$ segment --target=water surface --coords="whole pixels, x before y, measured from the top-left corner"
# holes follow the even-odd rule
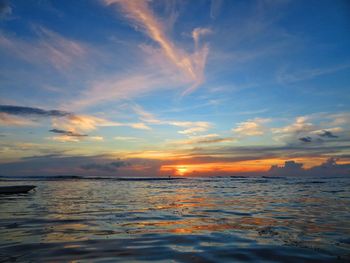
[[[33,183],[38,186],[36,191],[28,194],[5,196],[0,196],[0,261],[49,262],[69,261],[90,262],[141,261],[180,262],[347,262],[350,258],[350,178],[246,178],[226,177],[224,178],[203,178],[167,181],[138,181],[90,180],[73,179],[67,180],[38,180]],[[1,182],[1,184],[31,184],[34,182]]]

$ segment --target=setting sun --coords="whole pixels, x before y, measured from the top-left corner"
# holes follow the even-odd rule
[[[185,175],[188,170],[186,167],[180,166],[182,167],[177,167],[176,169],[176,173],[177,175],[181,175],[181,176]]]

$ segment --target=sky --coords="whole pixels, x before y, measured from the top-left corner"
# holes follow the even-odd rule
[[[290,174],[295,175],[314,174],[323,175],[350,174],[350,4],[347,0],[324,1],[262,0],[258,1],[184,0],[149,1],[145,0],[42,0],[12,1],[0,0],[0,175],[12,176],[43,175],[181,176],[209,176],[247,174]]]

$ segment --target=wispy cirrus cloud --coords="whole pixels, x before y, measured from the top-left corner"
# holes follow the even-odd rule
[[[199,36],[209,33],[209,29],[196,29],[193,31],[193,35],[195,42],[195,51],[191,54],[180,48],[167,36],[164,26],[151,9],[148,1],[140,0],[105,0],[106,5],[111,5],[118,4],[124,15],[146,34],[148,36],[159,45],[162,53],[183,75],[183,77],[192,83],[191,87],[186,90],[186,93],[190,92],[204,82],[204,70],[209,49],[207,45],[199,46]]]
[[[204,132],[208,130],[213,126],[211,123],[204,121],[189,121],[167,120],[162,120],[157,118],[156,116],[142,108],[141,106],[137,105],[132,105],[131,107],[134,112],[139,115],[141,121],[151,124],[158,125],[169,125],[183,128],[183,130],[178,131],[178,133],[186,135],[193,135]]]
[[[61,71],[65,71],[72,67],[79,67],[83,64],[78,62],[82,62],[91,52],[87,46],[82,43],[67,38],[57,33],[42,26],[34,26],[33,30],[35,34],[33,38],[24,40],[13,36],[8,36],[1,32],[0,33],[0,48],[7,50],[17,57],[33,64],[48,64]]]
[[[282,83],[292,83],[310,79],[312,79],[319,76],[330,74],[350,68],[350,63],[343,63],[345,64],[340,64],[329,67],[319,68],[312,68],[293,71],[287,72],[280,72],[277,77],[277,80]]]
[[[212,19],[216,19],[220,12],[223,2],[223,0],[211,0],[210,12],[210,16]]]
[[[69,102],[63,102],[63,106],[74,111],[85,109],[95,105],[102,104],[112,101],[119,101],[137,98],[153,92],[166,89],[173,90],[184,90],[183,94],[189,93],[195,90],[205,80],[204,71],[209,51],[209,46],[205,43],[201,43],[200,38],[212,32],[209,28],[197,27],[192,32],[192,36],[194,44],[193,52],[188,52],[173,41],[170,38],[166,32],[169,28],[152,10],[148,1],[143,0],[139,1],[105,0],[104,3],[108,6],[116,6],[127,19],[158,45],[153,45],[142,43],[129,49],[128,52],[135,54],[138,58],[138,62],[124,71],[114,72],[108,72],[101,74],[86,84],[87,88],[81,91],[80,96]]]

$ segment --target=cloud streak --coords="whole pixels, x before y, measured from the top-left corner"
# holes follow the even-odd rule
[[[212,124],[208,122],[204,121],[188,121],[166,120],[161,120],[159,119],[151,113],[143,109],[141,106],[137,105],[132,105],[132,109],[135,113],[139,115],[141,121],[151,124],[158,125],[169,125],[184,128],[184,130],[182,130],[178,131],[178,133],[186,135],[194,135],[198,133],[204,132],[211,128]]]
[[[52,129],[48,131],[50,131],[50,132],[59,134],[68,136],[77,137],[86,137],[89,135],[83,134],[75,133],[71,131],[62,130],[58,129]]]
[[[81,61],[89,54],[88,48],[79,42],[68,39],[57,33],[41,26],[34,26],[33,28],[36,38],[33,40],[26,41],[21,39],[0,34],[0,47],[11,52],[13,54],[19,58],[33,64],[43,64],[41,63],[49,64],[58,70],[65,71],[70,68],[82,65],[76,62]]]
[[[147,1],[141,0],[105,0],[106,5],[112,5],[117,4],[120,6],[123,13],[127,18],[141,28],[143,32],[160,46],[162,52],[165,56],[183,75],[187,79],[192,82],[192,86],[184,92],[187,93],[192,91],[201,84],[204,82],[204,70],[209,49],[207,45],[200,47],[198,46],[199,40],[199,36],[209,32],[207,29],[198,29],[194,31],[193,35],[195,42],[195,51],[191,54],[190,54],[176,46],[170,39],[165,32],[164,26],[151,10]]]
[[[67,116],[72,114],[68,112],[57,110],[46,110],[38,108],[20,106],[6,105],[0,105],[0,113],[4,113],[14,115],[20,115],[29,116],[27,115],[42,117],[62,117]]]

